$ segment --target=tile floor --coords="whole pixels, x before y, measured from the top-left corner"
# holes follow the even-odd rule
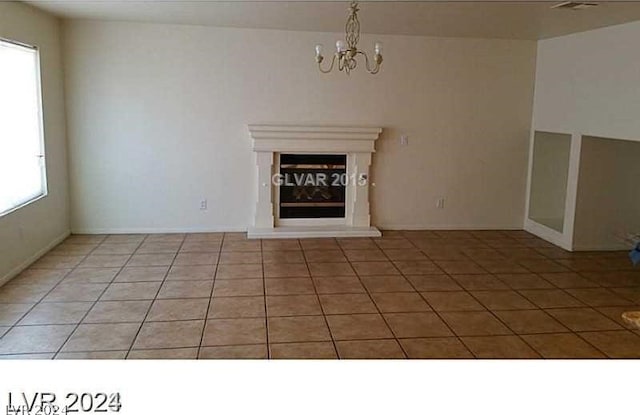
[[[594,253],[568,253],[522,231],[395,231],[376,239],[247,240],[245,234],[73,235],[0,289],[0,358],[45,359],[244,358],[640,358],[640,333],[625,328],[620,318],[621,311],[640,308],[640,269],[633,270],[624,252]]]

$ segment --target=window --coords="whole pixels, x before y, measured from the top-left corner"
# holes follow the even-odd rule
[[[36,48],[0,39],[0,215],[5,214],[46,194],[46,176],[44,158],[39,62],[38,52]]]

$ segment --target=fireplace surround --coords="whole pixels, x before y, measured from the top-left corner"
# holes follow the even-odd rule
[[[380,231],[370,224],[369,188],[372,184],[369,175],[372,154],[375,150],[375,142],[383,129],[376,127],[262,125],[248,125],[257,164],[257,197],[253,224],[248,230],[248,238],[360,237],[380,237]]]

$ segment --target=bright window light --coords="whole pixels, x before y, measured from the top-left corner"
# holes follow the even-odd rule
[[[42,128],[40,80],[38,52],[36,48],[6,41],[0,39],[0,215],[5,214],[46,194],[46,177]]]

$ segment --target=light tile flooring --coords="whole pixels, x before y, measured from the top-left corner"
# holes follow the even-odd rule
[[[640,308],[640,270],[633,270],[625,253],[568,253],[522,231],[412,231],[387,233],[380,239],[247,240],[245,234],[73,235],[0,290],[0,358],[116,358],[474,358],[640,358],[640,333],[624,328],[620,312]]]

